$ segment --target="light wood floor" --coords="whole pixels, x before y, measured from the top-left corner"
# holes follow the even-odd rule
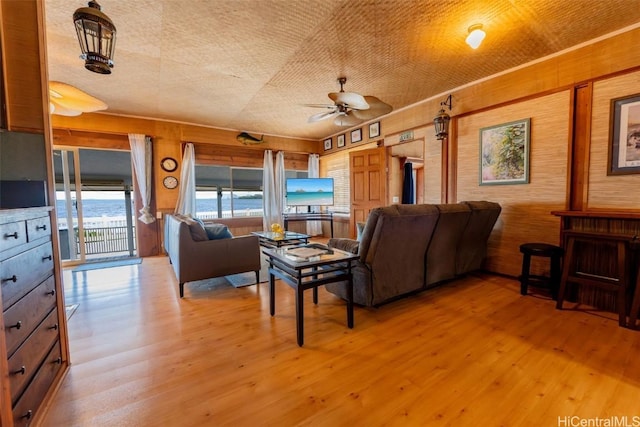
[[[147,258],[139,265],[65,274],[66,299],[80,304],[69,323],[72,365],[44,421],[45,426],[307,426],[447,426],[559,426],[559,418],[577,416],[581,419],[627,416],[629,422],[640,416],[640,332],[617,327],[616,315],[570,310],[557,311],[552,301],[541,296],[520,296],[516,281],[487,275],[475,275],[376,309],[355,307],[355,329],[347,329],[344,303],[321,288],[319,305],[313,306],[309,291],[305,303],[305,347],[296,346],[293,290],[278,282],[276,316],[269,316],[267,284],[236,289],[227,284],[208,288],[186,285],[185,298],[180,301],[175,278],[166,257]]]

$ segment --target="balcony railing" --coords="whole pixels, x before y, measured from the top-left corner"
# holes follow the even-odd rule
[[[85,249],[85,255],[114,254],[126,252],[132,255],[135,253],[135,239],[133,239],[129,248],[129,242],[127,228],[126,226],[111,226],[109,227],[85,227],[84,231]],[[68,229],[60,229],[62,259],[70,259],[68,240]],[[77,228],[74,229],[76,255],[80,253],[80,241]],[[135,237],[135,226],[131,235]]]
[[[86,255],[100,254],[122,252],[135,251],[135,238],[132,243],[133,247],[129,248],[128,242],[127,227],[101,227],[97,228],[84,228],[85,251]],[[76,232],[76,241],[78,254],[80,250],[80,243]],[[133,232],[135,236],[135,228]]]

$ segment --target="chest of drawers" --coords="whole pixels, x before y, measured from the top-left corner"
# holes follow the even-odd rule
[[[61,334],[62,330],[66,331],[64,303],[60,295],[60,288],[55,270],[55,253],[53,243],[49,208],[28,208],[30,209],[0,210],[0,273],[4,331],[0,348],[4,359],[2,365],[5,370],[2,405],[11,405],[13,426],[28,426],[37,419],[43,402],[55,385],[68,365],[66,334]],[[2,419],[2,426],[12,424]],[[3,413],[8,413],[8,408],[3,408]]]

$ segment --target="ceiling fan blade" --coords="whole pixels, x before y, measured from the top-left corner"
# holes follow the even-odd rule
[[[371,119],[387,114],[393,110],[393,108],[391,105],[387,104],[376,97],[372,96],[365,96],[365,101],[369,104],[370,108],[367,110],[362,111],[356,110],[353,111],[354,116],[362,120],[366,120]]]
[[[362,121],[354,116],[351,112],[347,112],[349,113],[338,113],[338,115],[334,121],[334,124],[338,126],[351,126],[359,124]]]
[[[79,116],[83,112],[67,108],[63,106],[56,102],[55,98],[52,97],[50,101],[50,114],[54,114],[64,116]]]
[[[66,109],[82,112],[93,112],[108,109],[107,104],[96,98],[71,85],[56,81],[49,82],[50,99],[60,106]]]
[[[339,114],[337,110],[332,110],[334,111],[323,112],[315,114],[309,117],[308,122],[309,123],[317,122],[320,121],[334,117],[338,114]]]
[[[333,100],[337,105],[347,106],[348,108],[364,110],[370,108],[367,102],[363,96],[359,94],[351,92],[333,92],[328,94],[329,98]]]
[[[336,105],[332,104],[301,104],[306,107],[317,108],[323,108],[336,110]]]

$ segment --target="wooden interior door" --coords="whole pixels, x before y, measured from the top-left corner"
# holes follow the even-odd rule
[[[350,204],[351,208],[350,223],[350,232],[351,236],[355,236],[355,226],[356,222],[365,222],[371,209],[376,207],[385,206],[387,198],[386,193],[387,182],[386,173],[387,169],[386,150],[384,147],[370,149],[350,152],[349,156],[350,166]]]

